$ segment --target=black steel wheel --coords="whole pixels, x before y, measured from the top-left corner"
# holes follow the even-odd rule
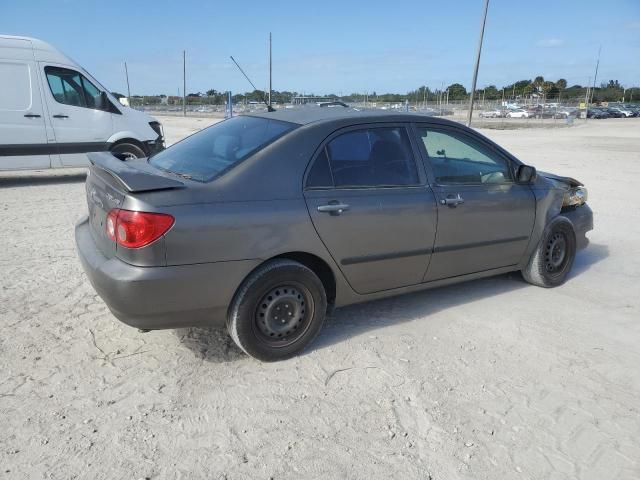
[[[312,295],[303,284],[283,284],[270,289],[258,303],[254,318],[254,326],[257,330],[256,333],[267,343],[276,347],[286,346],[296,342],[299,338],[303,336],[309,326],[314,313],[314,304]]]
[[[235,343],[249,355],[263,361],[276,361],[291,357],[303,350],[315,337],[322,327],[327,309],[326,293],[322,282],[314,272],[300,263],[286,259],[277,259],[266,263],[254,271],[243,283],[234,297],[227,320],[227,328]]]
[[[567,254],[568,243],[567,238],[565,233],[561,231],[555,231],[548,239],[545,248],[545,270],[550,274],[556,274],[562,272],[566,266],[567,262],[569,258]]]
[[[522,271],[523,277],[527,282],[544,287],[552,287],[560,285],[565,281],[574,261],[577,249],[575,233],[571,222],[563,217],[556,217],[547,228],[537,247],[534,251],[527,265]]]

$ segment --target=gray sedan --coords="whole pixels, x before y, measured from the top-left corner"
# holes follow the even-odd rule
[[[86,184],[89,215],[76,226],[76,241],[82,264],[93,286],[119,320],[142,330],[225,324],[232,338],[244,352],[266,362],[286,358],[302,350],[320,331],[326,314],[334,307],[520,270],[526,281],[546,288],[561,285],[568,276],[577,250],[587,245],[586,232],[594,228],[585,188],[575,179],[537,172],[482,135],[459,124],[423,115],[363,112],[346,109],[303,108],[231,118],[199,132],[148,159],[121,161],[107,153],[90,154],[92,164]]]

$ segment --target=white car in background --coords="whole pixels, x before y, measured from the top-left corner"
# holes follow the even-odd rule
[[[502,111],[498,109],[491,109],[493,110],[481,111],[479,114],[480,118],[500,118],[504,116]]]
[[[510,111],[509,111],[506,116],[508,118],[529,118],[530,116],[529,112],[525,110],[521,109],[515,109]]]
[[[39,169],[62,167],[81,167],[89,165],[88,152],[107,151],[122,159],[137,158],[148,156],[164,148],[163,132],[159,122],[145,113],[122,105],[111,93],[77,63],[47,43],[33,38],[0,35],[0,170]]]

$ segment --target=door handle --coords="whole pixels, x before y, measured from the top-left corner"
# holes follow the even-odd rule
[[[456,206],[464,203],[464,200],[459,193],[456,196],[450,195],[440,200],[441,205],[447,205],[451,207],[456,207]]]
[[[335,202],[331,202],[330,204],[318,206],[317,209],[319,212],[328,213],[332,215],[340,215],[345,211],[349,210],[350,206],[346,204]]]
[[[57,115],[53,115],[53,118],[70,118],[66,115],[59,114]]]
[[[24,117],[29,118],[39,118],[42,116],[38,114],[25,114]]]

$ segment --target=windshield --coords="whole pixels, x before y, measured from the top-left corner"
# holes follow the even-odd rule
[[[240,116],[226,120],[199,132],[155,155],[149,159],[149,163],[159,169],[201,182],[208,182],[221,175],[242,161],[296,127],[297,125],[285,122],[260,117]]]

